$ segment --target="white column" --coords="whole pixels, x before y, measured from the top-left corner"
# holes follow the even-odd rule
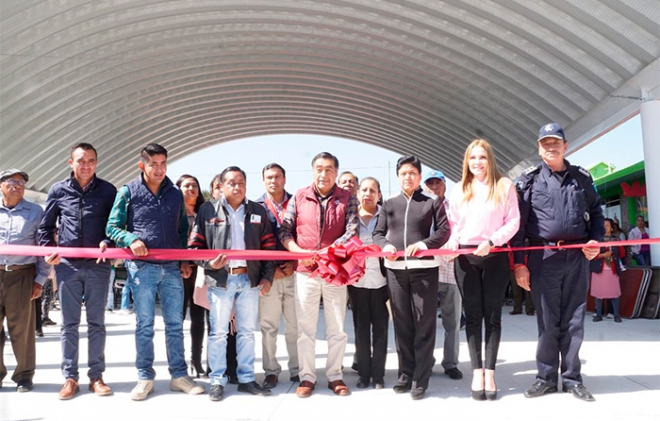
[[[649,220],[649,231],[652,237],[656,238],[660,237],[660,100],[654,99],[643,102],[640,108],[644,153],[646,185]],[[651,245],[651,259],[654,266],[660,266],[660,245]]]

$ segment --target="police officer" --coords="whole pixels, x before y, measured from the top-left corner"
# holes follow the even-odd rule
[[[559,363],[561,357],[562,391],[570,393],[580,400],[591,401],[596,400],[581,382],[579,350],[583,340],[585,312],[589,278],[589,261],[599,253],[599,248],[587,245],[601,241],[604,234],[604,219],[602,214],[600,198],[596,192],[590,173],[581,167],[571,165],[563,158],[568,148],[563,129],[556,122],[541,126],[538,139],[539,153],[544,162],[526,170],[517,183],[521,218],[519,231],[512,241],[513,247],[522,247],[526,237],[532,246],[557,246],[573,244],[588,244],[582,248],[565,249],[559,248],[530,251],[526,267],[523,252],[514,252],[515,275],[517,283],[526,290],[530,290],[538,311],[537,316],[539,335],[536,357],[538,371],[535,383],[524,392],[524,396],[530,398],[557,392]]]

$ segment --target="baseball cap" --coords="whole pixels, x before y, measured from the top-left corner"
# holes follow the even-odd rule
[[[1,172],[0,173],[0,182],[4,181],[8,178],[14,175],[19,174],[24,178],[26,182],[30,179],[27,173],[19,170],[17,169],[9,169]]]
[[[440,171],[436,170],[432,170],[427,173],[424,179],[424,183],[425,183],[431,179],[436,178],[441,180],[445,183],[445,178],[444,174]]]
[[[540,128],[537,141],[539,141],[544,138],[548,137],[552,137],[560,139],[565,141],[564,130],[559,124],[553,122],[545,125]]]

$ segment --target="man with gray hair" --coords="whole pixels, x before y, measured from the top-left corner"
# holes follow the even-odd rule
[[[36,365],[35,330],[36,313],[33,301],[41,295],[43,285],[48,277],[49,267],[42,257],[4,255],[0,254],[0,328],[4,323],[5,317],[14,355],[17,362],[12,378],[17,384],[17,392],[30,392],[33,388],[33,381]],[[0,172],[0,189],[2,196],[0,203],[0,245],[28,245],[33,246],[37,244],[37,231],[43,212],[41,207],[24,199],[25,186],[29,178],[28,174],[17,169],[11,169]],[[7,372],[4,362],[4,349],[6,338],[3,331],[0,335],[0,387]]]

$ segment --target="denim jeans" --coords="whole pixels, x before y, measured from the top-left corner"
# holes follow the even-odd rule
[[[111,271],[109,277],[109,287],[107,297],[106,309],[109,310],[113,310],[114,308],[114,286],[115,272],[114,268],[111,267]]]
[[[79,354],[79,328],[81,320],[81,308],[84,296],[87,323],[88,327],[88,375],[90,379],[102,377],[105,367],[105,345],[106,341],[105,312],[108,290],[108,282],[110,274],[110,265],[106,263],[96,264],[95,259],[62,259],[60,264],[55,267],[57,277],[62,319],[61,338],[62,359],[61,366],[62,373],[65,378],[79,380],[78,364]]]
[[[122,289],[121,301],[120,308],[122,310],[129,310],[130,306],[130,302],[131,292],[130,283],[127,281]]]
[[[187,375],[187,367],[184,356],[183,319],[182,315],[183,301],[183,283],[178,262],[159,264],[148,263],[140,261],[126,261],[126,267],[128,272],[129,282],[133,295],[136,318],[136,366],[139,380],[154,380],[156,373],[153,368],[154,356],[154,346],[153,342],[156,295],[160,296],[160,300],[165,327],[166,344],[169,372],[172,378],[178,378]]]
[[[210,313],[211,331],[208,342],[208,353],[211,372],[210,376],[211,384],[218,384],[224,387],[228,380],[226,375],[227,361],[227,338],[229,322],[233,306],[235,306],[235,311],[237,330],[237,359],[238,365],[237,372],[239,383],[248,383],[255,380],[254,370],[255,354],[255,333],[259,328],[258,323],[259,291],[258,287],[250,287],[250,281],[246,273],[241,275],[229,275],[226,288],[216,287],[209,287],[208,294],[210,305]]]

